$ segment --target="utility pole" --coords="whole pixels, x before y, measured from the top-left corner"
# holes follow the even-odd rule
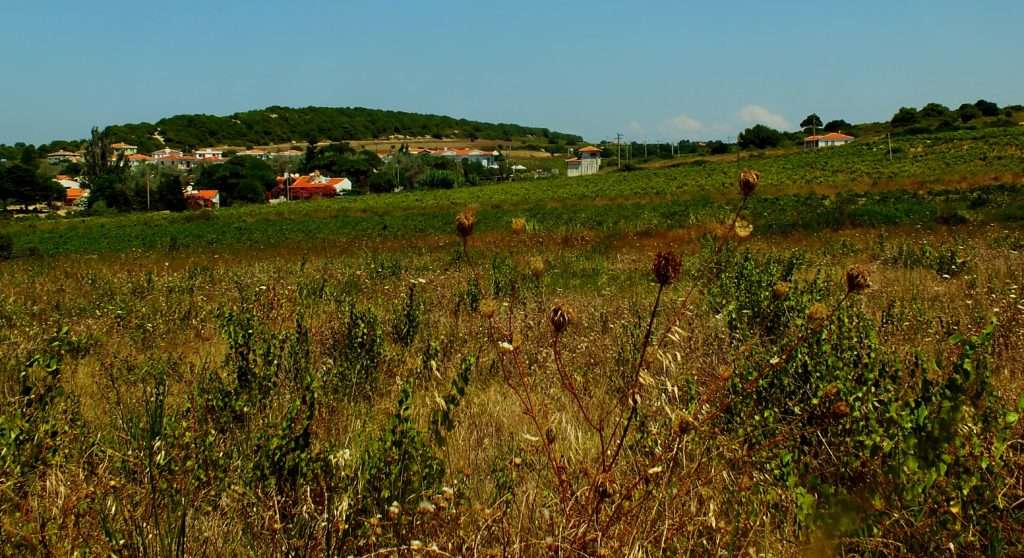
[[[147,210],[151,210],[150,191],[150,174],[148,170],[149,169],[145,169],[146,179],[147,206]]]
[[[621,132],[616,134],[617,156],[617,168],[621,168],[621,142],[622,136]]]

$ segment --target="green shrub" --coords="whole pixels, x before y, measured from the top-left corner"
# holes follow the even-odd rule
[[[411,407],[412,389],[411,384],[405,383],[401,388],[395,412],[384,431],[368,445],[361,458],[360,497],[361,514],[366,518],[382,513],[391,502],[398,502],[400,506],[408,508],[415,505],[423,495],[437,490],[445,475],[445,463],[436,455],[425,434],[418,429],[413,420]]]
[[[328,351],[332,364],[328,379],[336,390],[347,393],[352,397],[371,394],[378,383],[379,364],[384,354],[384,331],[378,316],[369,308],[361,309],[351,305],[347,323],[343,331],[336,329]]]
[[[415,285],[413,284],[408,287],[406,297],[392,326],[392,333],[396,341],[403,346],[408,347],[412,345],[420,328],[422,308],[422,304],[417,298]]]

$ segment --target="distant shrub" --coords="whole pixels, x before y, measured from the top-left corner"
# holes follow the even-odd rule
[[[423,175],[417,182],[417,187],[425,189],[450,189],[455,187],[458,181],[458,177],[454,172],[446,170],[430,170]]]

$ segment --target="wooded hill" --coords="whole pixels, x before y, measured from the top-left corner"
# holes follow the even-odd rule
[[[158,132],[168,147],[193,148],[212,145],[247,146],[293,143],[305,143],[310,140],[335,141],[376,139],[397,135],[412,137],[448,137],[572,145],[583,141],[580,136],[552,131],[546,128],[530,127],[504,123],[488,123],[444,116],[354,107],[318,107],[292,108],[276,106],[264,109],[237,113],[228,116],[198,115],[178,115],[152,122],[111,126],[112,138],[139,146],[143,153],[164,147],[153,135]]]

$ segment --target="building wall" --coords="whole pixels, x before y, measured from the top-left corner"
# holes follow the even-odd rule
[[[595,174],[599,171],[600,165],[600,159],[583,159],[574,164],[568,165],[567,170],[567,176],[570,177],[582,176]]]

